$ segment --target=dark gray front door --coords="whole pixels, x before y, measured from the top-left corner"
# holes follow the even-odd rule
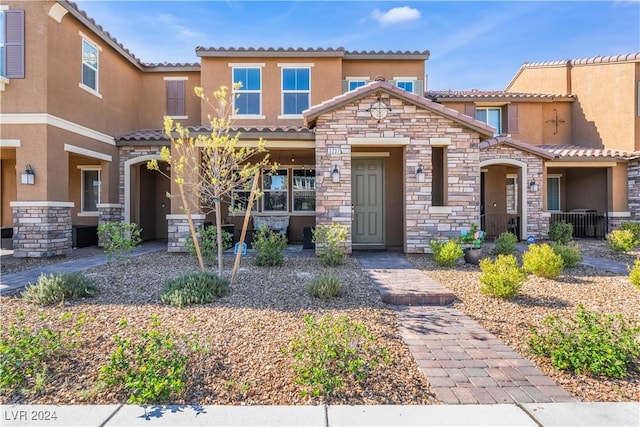
[[[363,159],[352,159],[352,192],[353,214],[353,244],[367,246],[384,246],[384,223],[383,176],[383,158],[367,158]]]

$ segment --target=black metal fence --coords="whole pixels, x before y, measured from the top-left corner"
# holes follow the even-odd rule
[[[608,232],[608,216],[607,212],[600,212],[593,210],[583,209],[567,212],[551,213],[550,226],[556,222],[563,221],[573,224],[573,236],[577,238],[605,238]]]
[[[498,237],[503,232],[508,231],[520,237],[520,225],[521,223],[519,214],[513,214],[505,212],[495,212],[491,213],[488,213],[481,215],[481,229],[484,230],[486,236],[492,238]]]

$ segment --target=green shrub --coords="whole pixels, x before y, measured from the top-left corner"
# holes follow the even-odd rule
[[[625,230],[619,229],[611,232],[606,236],[607,244],[611,250],[617,253],[625,253],[630,251],[636,247],[636,243],[633,232],[630,230]]]
[[[640,245],[640,222],[625,222],[621,224],[620,229],[623,230],[627,230],[632,232],[634,237],[634,241],[636,242],[636,246]]]
[[[371,334],[365,325],[357,321],[352,321],[345,317],[336,318],[329,316],[323,317],[320,321],[316,321],[312,316],[307,315],[304,319],[306,328],[296,337],[292,339],[288,350],[293,356],[295,360],[293,367],[297,375],[296,382],[306,387],[302,395],[327,396],[338,390],[348,387],[347,381],[353,381],[362,384],[369,375],[372,369],[382,362],[387,363],[392,362],[388,350],[376,345],[376,337]]]
[[[532,273],[536,276],[547,278],[557,278],[564,267],[563,259],[561,255],[555,253],[551,246],[545,243],[546,244],[534,244],[530,245],[528,250],[523,255],[523,266],[525,271]]]
[[[552,242],[551,246],[554,252],[562,257],[563,263],[564,268],[569,268],[574,266],[583,261],[583,257],[579,246],[577,243],[561,244],[556,242]]]
[[[150,327],[141,331],[133,338],[124,338],[118,334],[114,338],[116,349],[109,355],[109,362],[100,369],[99,377],[102,383],[103,387],[110,388],[115,391],[123,390],[128,394],[127,403],[142,404],[160,403],[175,399],[184,391],[186,378],[186,369],[189,357],[186,349],[194,350],[194,342],[184,342],[187,338],[178,341],[171,333],[163,331],[157,318],[153,315]],[[191,336],[192,341],[198,338]]]
[[[11,323],[6,330],[4,325],[0,325],[0,392],[21,390],[26,391],[38,391],[46,381],[52,365],[57,361],[67,356],[72,349],[76,347],[78,343],[74,338],[79,334],[77,327],[64,331],[56,331],[49,328],[33,329]],[[21,322],[24,321],[24,316],[19,316]]]
[[[573,225],[565,221],[557,221],[552,223],[548,234],[550,240],[561,244],[565,244],[569,243],[573,241]]]
[[[287,244],[287,239],[285,235],[271,231],[265,224],[259,228],[258,232],[254,235],[253,248],[257,250],[257,256],[255,260],[255,264],[261,266],[279,266],[283,264],[284,258],[283,252]]]
[[[327,300],[341,295],[343,291],[342,284],[339,277],[332,273],[328,273],[317,277],[312,280],[307,287],[309,294],[314,297]]]
[[[99,239],[104,248],[109,261],[115,256],[119,262],[129,257],[133,249],[141,243],[141,239],[140,234],[142,230],[134,223],[128,223],[116,221],[109,222],[99,225],[97,230]]]
[[[333,266],[342,265],[347,254],[345,245],[347,241],[347,226],[335,222],[328,225],[319,225],[314,229],[312,239],[316,246],[316,252],[325,266]]]
[[[495,245],[494,252],[497,255],[509,255],[514,254],[518,240],[518,237],[514,234],[510,232],[502,232],[499,236],[495,241]]]
[[[205,261],[208,261],[211,266],[217,262],[218,249],[217,242],[217,228],[214,226],[209,226],[198,230],[199,240],[199,245],[201,253]],[[232,247],[233,237],[231,234],[223,230],[222,235],[222,239],[223,251]],[[185,239],[185,245],[189,252],[193,257],[197,256],[192,237],[190,236]]]
[[[523,269],[518,266],[518,262],[515,256],[511,254],[507,255],[500,254],[494,262],[489,259],[484,259],[480,261],[480,266],[481,272],[480,279],[481,285],[480,289],[482,293],[491,295],[501,298],[511,298],[518,294],[524,281],[525,281],[527,276]]]
[[[640,290],[640,258],[639,258],[635,260],[633,268],[629,268],[630,272],[629,278],[630,282]]]
[[[620,314],[614,315],[589,312],[580,304],[576,317],[569,319],[563,319],[557,316],[549,316],[544,320],[544,324],[549,331],[543,332],[533,329],[529,344],[532,352],[540,356],[551,357],[551,362],[556,369],[563,370],[572,370],[579,374],[588,373],[619,378],[625,377],[636,359],[640,357],[640,343],[637,338],[640,333],[640,325],[629,325]]]
[[[181,307],[188,305],[209,303],[225,294],[228,291],[229,283],[215,274],[199,271],[185,274],[167,281],[160,294],[160,299],[163,303]]]
[[[75,299],[83,297],[90,297],[95,295],[96,289],[90,278],[79,271],[74,273],[54,273],[48,275],[41,274],[36,283],[28,285],[22,293],[22,298],[29,303],[41,305],[43,306],[62,303],[64,300]]]
[[[458,240],[441,241],[435,240],[430,241],[430,247],[433,253],[435,262],[438,266],[451,267],[455,266],[455,265],[460,258],[464,256],[464,252],[460,243]]]

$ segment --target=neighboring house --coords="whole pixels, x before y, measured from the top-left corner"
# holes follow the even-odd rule
[[[349,226],[349,249],[399,247],[411,253],[427,252],[430,239],[456,236],[472,223],[481,223],[491,235],[509,229],[522,237],[546,238],[552,212],[589,208],[603,213],[609,227],[621,220],[638,220],[640,177],[639,109],[636,89],[640,74],[640,54],[592,61],[524,65],[505,92],[424,92],[425,64],[430,52],[357,52],[337,49],[196,48],[199,64],[143,64],[70,1],[1,1],[0,14],[6,33],[0,43],[2,58],[0,132],[0,201],[2,228],[13,229],[14,256],[42,257],[68,253],[74,243],[75,230],[113,220],[137,222],[143,229],[143,239],[167,239],[169,251],[183,251],[187,222],[178,202],[165,197],[171,182],[145,166],[149,159],[160,159],[159,149],[170,144],[161,129],[165,114],[189,127],[192,134],[207,133],[210,108],[193,94],[193,87],[202,86],[207,93],[238,81],[244,83],[235,102],[235,125],[243,143],[254,144],[263,137],[273,159],[281,165],[277,174],[260,177],[263,194],[252,214],[288,225],[289,241],[302,242],[305,228],[337,221]],[[611,87],[581,80],[612,78],[598,67],[618,67]],[[591,101],[590,87],[596,87],[611,105]],[[227,214],[225,222],[240,227],[244,214]],[[245,193],[239,189],[233,196],[234,207],[243,207]],[[203,215],[195,215],[199,225],[211,220]]]

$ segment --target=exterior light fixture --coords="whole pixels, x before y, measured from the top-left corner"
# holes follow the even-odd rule
[[[416,172],[416,174],[417,182],[422,183],[425,181],[425,175],[422,166],[422,164],[420,164],[417,169]]]
[[[35,172],[31,165],[27,163],[25,171],[21,174],[21,184],[33,185],[35,182]]]
[[[340,176],[339,171],[337,167],[337,165],[334,165],[332,172],[331,171],[332,181],[334,183],[338,183],[340,180]]]
[[[538,186],[534,180],[532,179],[529,183],[529,190],[533,192],[537,192],[538,190]]]

